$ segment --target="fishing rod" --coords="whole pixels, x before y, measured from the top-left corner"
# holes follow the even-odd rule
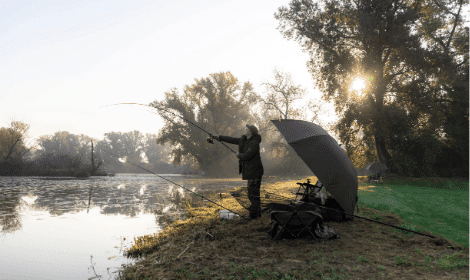
[[[388,226],[402,230],[415,233],[421,235],[427,236],[433,238],[437,238],[437,236],[432,235],[420,232],[393,225],[381,222],[367,218],[360,216],[352,214],[347,213],[345,212],[330,208],[318,205],[313,203],[308,202],[306,203],[311,204],[328,210],[332,210],[337,212],[355,217],[373,222],[384,225]]]
[[[327,207],[318,205],[314,203],[308,202],[303,202],[305,203],[316,206],[321,208],[338,212],[343,214],[348,215],[355,217],[373,222],[384,225],[388,226],[402,230],[415,233],[421,235],[427,236],[433,238],[439,238],[436,236],[420,232],[393,225],[381,222],[367,218],[360,216],[348,213],[335,209],[334,209]],[[271,194],[287,200],[292,200],[282,195],[268,192],[265,193],[270,194]]]
[[[230,211],[235,214],[249,221],[251,220],[238,213],[221,205],[216,202],[209,199],[189,189],[163,177],[145,168],[133,163],[133,162],[125,160],[128,162],[135,166],[155,175],[167,181],[184,189],[185,190],[190,192],[202,198],[219,206],[220,207]],[[119,157],[118,156],[103,149],[103,151],[119,159]]]
[[[388,226],[402,230],[415,233],[421,235],[427,236],[433,238],[437,238],[437,236],[415,231],[401,227],[381,222],[367,218],[360,216],[352,214],[347,213],[339,210],[319,205],[311,202],[303,202],[311,205],[319,207],[325,209],[330,210],[355,217],[373,222]],[[263,190],[266,194],[272,195],[281,199],[288,201],[294,201],[295,203],[295,199],[287,198],[287,197],[277,193],[273,193]],[[266,211],[269,207],[269,205],[266,209],[265,207],[262,212]],[[257,197],[261,198],[261,196],[251,196],[253,197]],[[266,196],[266,199],[270,197]],[[231,195],[234,196],[233,192]]]
[[[415,233],[421,235],[427,236],[433,238],[438,238],[435,236],[415,231],[385,223],[377,221],[360,216],[348,213],[334,209],[307,202],[309,204],[317,206],[321,208],[334,211],[355,217],[373,222],[406,231]],[[138,105],[153,108],[158,110],[162,110],[166,112],[174,115],[195,126],[200,129],[206,133],[211,137],[206,140],[210,143],[213,144],[212,138],[212,134],[190,121],[176,114],[166,110],[162,108],[158,108],[150,106],[145,104],[135,103],[119,103],[103,106],[101,107],[105,107],[119,105]],[[196,195],[211,202],[240,216],[248,220],[246,217],[242,216],[235,212],[229,209],[222,206],[217,203],[206,198],[167,179],[160,176],[156,174],[129,161],[132,164],[159,177],[181,187],[186,190],[191,192]],[[237,153],[221,141],[219,139],[215,138],[217,140],[226,147],[234,153]],[[268,194],[276,195],[283,198],[288,199],[278,194],[270,193]],[[114,156],[118,158],[117,156],[113,155]]]
[[[120,105],[138,105],[148,107],[155,109],[164,111],[182,119],[187,122],[195,126],[206,133],[211,137],[207,138],[207,142],[211,144],[214,144],[212,139],[216,139],[218,141],[227,148],[231,151],[236,154],[237,153],[217,138],[212,138],[213,135],[199,126],[190,121],[183,117],[167,110],[163,108],[159,108],[144,104],[138,103],[116,103],[118,104],[114,104],[103,106],[101,107],[106,107]]]

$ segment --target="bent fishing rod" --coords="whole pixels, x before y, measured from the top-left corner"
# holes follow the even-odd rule
[[[138,103],[116,103],[118,104],[114,104],[103,106],[101,107],[106,107],[120,105],[136,105],[148,107],[150,108],[164,111],[173,115],[180,118],[185,121],[193,125],[206,133],[210,136],[207,140],[210,144],[214,144],[212,139],[216,139],[218,141],[227,148],[231,151],[236,154],[237,153],[217,138],[212,138],[213,135],[199,126],[190,121],[183,117],[179,115],[169,111],[163,108],[159,108],[144,104]]]
[[[411,230],[404,228],[377,221],[357,215],[351,214],[345,212],[330,208],[318,205],[313,203],[307,202],[309,204],[317,206],[324,209],[331,210],[344,214],[348,215],[373,222],[406,231],[415,233],[421,235],[427,236],[433,238],[438,238],[435,236]],[[150,106],[145,104],[135,103],[116,103],[118,104],[113,104],[102,107],[121,105],[138,105],[148,107],[155,109],[164,111],[178,117],[200,129],[206,133],[211,137],[206,140],[213,145],[212,138],[212,134],[190,121],[176,114],[162,108],[158,108]],[[200,197],[207,200],[244,218],[250,220],[245,217],[240,215],[241,214],[236,213],[229,209],[222,206],[217,203],[206,198],[167,179],[160,176],[152,172],[129,161],[132,164],[159,177],[181,187],[186,190],[191,192]],[[218,139],[214,138],[234,153],[237,153]],[[276,195],[283,198],[288,199],[282,195],[271,193],[268,194]],[[118,157],[108,152],[110,154],[118,158]]]
[[[137,167],[148,172],[157,176],[160,178],[165,180],[184,189],[185,190],[192,193],[197,196],[201,197],[201,198],[213,203],[219,206],[220,207],[230,211],[235,214],[249,221],[250,219],[236,212],[221,205],[216,202],[209,199],[189,189],[163,177],[149,170],[134,163],[130,161],[126,160],[126,162],[128,162]],[[119,159],[119,157],[118,156],[103,149],[102,151],[103,151]]]

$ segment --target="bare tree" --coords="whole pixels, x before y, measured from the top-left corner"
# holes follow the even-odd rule
[[[295,85],[290,74],[288,73],[284,73],[276,69],[274,71],[274,82],[268,82],[261,84],[266,87],[267,93],[265,98],[259,96],[259,101],[261,101],[269,112],[275,113],[282,119],[288,119],[289,116],[294,117],[299,117],[303,116],[302,110],[293,108],[293,102],[302,98],[305,94],[305,90],[299,85]]]

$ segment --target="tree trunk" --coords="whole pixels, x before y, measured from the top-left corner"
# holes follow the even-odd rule
[[[391,167],[389,165],[391,157],[386,148],[385,141],[385,136],[389,131],[385,132],[383,126],[387,120],[385,118],[383,109],[384,107],[384,97],[386,89],[386,83],[383,77],[383,71],[384,65],[380,65],[382,66],[378,68],[376,81],[377,85],[375,93],[376,101],[375,105],[376,109],[376,114],[374,122],[375,130],[375,135],[374,135],[377,154],[379,158],[380,162],[387,166],[389,172]]]
[[[375,138],[375,142],[377,154],[381,163],[385,164],[389,169],[390,171],[390,167],[389,165],[391,157],[386,148],[385,142],[383,137],[381,136],[376,135],[374,138]]]
[[[17,144],[21,139],[22,138],[18,138],[17,140],[16,138],[15,144],[14,142],[12,146],[11,146],[7,155],[4,159],[4,161],[7,161],[10,157],[14,149]]]

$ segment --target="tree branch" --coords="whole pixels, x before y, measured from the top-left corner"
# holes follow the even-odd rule
[[[453,13],[452,13],[455,17],[455,19],[452,31],[451,31],[446,47],[446,55],[450,46],[450,44],[456,28],[458,24],[460,14],[462,7],[463,0],[461,0],[459,4],[460,5],[457,14],[454,15]]]
[[[463,65],[468,61],[468,59],[464,59],[464,61],[456,65],[455,68],[458,68]]]

